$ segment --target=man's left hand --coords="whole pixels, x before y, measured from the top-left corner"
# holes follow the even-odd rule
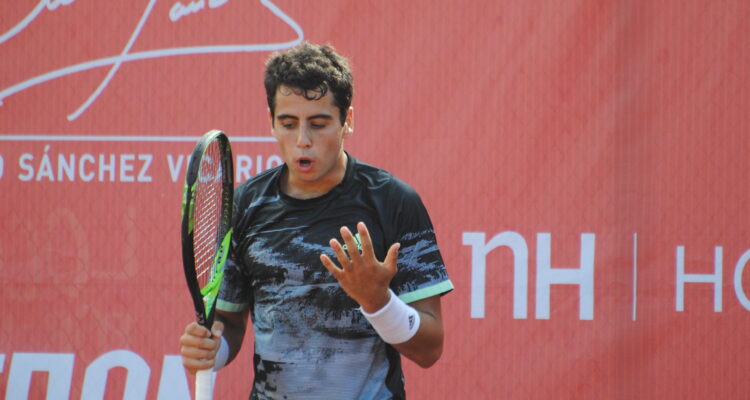
[[[397,270],[397,262],[399,243],[393,244],[389,249],[384,260],[381,262],[377,259],[368,230],[363,222],[359,222],[357,226],[361,247],[359,251],[354,235],[346,226],[340,229],[341,236],[346,246],[346,251],[338,240],[332,238],[329,243],[341,266],[337,266],[327,255],[321,254],[320,259],[324,266],[332,273],[346,293],[351,297],[368,313],[373,313],[386,305],[390,298],[388,287],[390,282]]]

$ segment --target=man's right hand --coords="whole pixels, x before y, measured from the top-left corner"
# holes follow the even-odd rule
[[[224,328],[224,324],[219,321],[214,321],[211,333],[207,329],[194,321],[187,325],[184,332],[179,341],[183,365],[191,374],[195,374],[199,370],[214,368],[216,355],[219,348]]]

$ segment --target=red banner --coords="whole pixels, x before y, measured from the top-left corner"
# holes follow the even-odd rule
[[[301,1],[241,1],[232,0],[89,2],[70,0],[25,0],[0,3],[0,270],[6,278],[0,296],[0,393],[9,398],[188,398],[192,383],[181,367],[177,339],[194,314],[181,271],[179,228],[182,188],[188,155],[200,134],[217,127],[232,139],[238,183],[281,162],[270,128],[262,83],[263,63],[270,53],[306,41],[331,43],[352,61],[355,79],[355,133],[345,145],[356,158],[389,170],[416,188],[429,209],[455,291],[442,299],[446,337],[443,359],[427,371],[405,361],[408,398],[655,398],[743,398],[748,391],[750,302],[750,209],[747,205],[750,143],[750,3],[742,1],[589,2]],[[217,374],[216,398],[247,398],[252,380],[252,337],[248,337],[238,360]]]

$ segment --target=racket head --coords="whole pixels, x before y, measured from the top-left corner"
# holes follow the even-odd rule
[[[203,135],[196,145],[189,161],[185,182],[182,206],[182,224],[181,228],[183,264],[186,280],[194,305],[198,323],[210,329],[213,322],[216,301],[223,277],[225,263],[230,249],[232,232],[233,172],[232,155],[229,140],[226,134],[219,130],[212,130]]]

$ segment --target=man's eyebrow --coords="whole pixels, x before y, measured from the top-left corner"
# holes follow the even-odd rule
[[[317,119],[333,119],[333,116],[329,114],[317,114],[310,116],[307,118],[308,120]]]
[[[329,114],[325,113],[320,113],[322,114],[317,114],[307,117],[307,120],[320,119],[332,120],[333,116]],[[299,120],[299,119],[300,118],[295,115],[289,114],[280,114],[275,117],[278,120],[288,119]]]

